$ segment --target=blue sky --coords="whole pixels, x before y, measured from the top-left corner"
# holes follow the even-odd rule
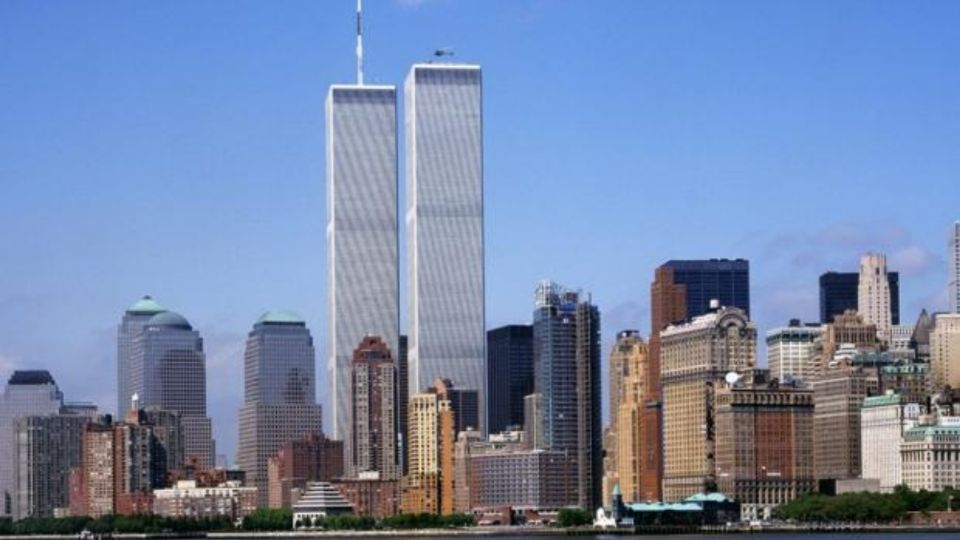
[[[488,326],[530,321],[535,282],[546,277],[590,292],[603,313],[605,346],[620,328],[648,328],[648,289],[654,267],[671,258],[748,257],[752,263],[753,314],[761,328],[817,314],[816,278],[823,270],[854,270],[861,251],[882,250],[901,274],[903,320],[946,305],[946,229],[960,214],[960,2],[823,1],[745,2],[367,0],[365,18],[366,81],[400,85],[408,67],[440,47],[453,47],[456,59],[484,65]],[[242,352],[244,336],[261,312],[278,306],[303,313],[317,339],[320,400],[328,402],[324,363],[324,210],[323,101],[328,84],[354,80],[353,0],[107,2],[5,0],[0,5],[0,369],[50,368],[70,400],[95,400],[108,410],[115,406],[115,329],[125,307],[146,292],[188,317],[207,341],[209,401],[220,451],[233,455],[242,389]]]

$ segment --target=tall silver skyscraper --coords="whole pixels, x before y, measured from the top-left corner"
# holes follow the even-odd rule
[[[450,64],[416,64],[411,68],[405,83],[407,238],[409,262],[409,395],[424,391],[438,378],[450,378],[457,388],[478,390],[481,430],[486,430],[486,411],[484,289],[482,102],[481,68],[476,65]]]
[[[131,368],[133,345],[134,340],[141,332],[146,322],[153,316],[166,310],[148,294],[136,302],[127,309],[118,328],[117,353],[118,392],[116,413],[118,418],[122,418],[126,411],[130,408],[132,395],[131,384],[132,368]]]
[[[321,407],[316,403],[315,388],[315,351],[312,337],[303,320],[296,314],[285,311],[270,311],[261,316],[247,337],[244,361],[244,404],[239,413],[239,435],[238,466],[247,473],[247,483],[258,488],[260,505],[267,505],[267,462],[285,443],[322,432]]]
[[[13,372],[8,382],[0,402],[0,492],[3,498],[0,508],[0,514],[8,516],[13,513],[17,498],[14,471],[14,449],[15,420],[19,417],[37,415],[57,414],[63,405],[63,396],[50,373],[44,370],[22,370]]]
[[[153,316],[143,324],[142,329],[133,339],[131,346],[129,391],[139,397],[139,406],[145,408],[152,407],[179,413],[184,437],[184,450],[187,461],[195,459],[200,470],[214,467],[214,449],[211,421],[206,414],[206,375],[203,342],[199,334],[182,315],[171,311],[163,311]]]
[[[335,85],[330,87],[326,102],[327,228],[327,302],[328,306],[327,365],[333,387],[333,436],[349,444],[351,420],[351,372],[353,351],[366,335],[380,336],[391,350],[398,350],[399,326],[399,299],[397,201],[396,88],[391,86]],[[345,447],[345,455],[350,455],[350,449]]]
[[[952,224],[948,247],[949,271],[949,278],[950,311],[954,313],[960,313],[960,220]]]

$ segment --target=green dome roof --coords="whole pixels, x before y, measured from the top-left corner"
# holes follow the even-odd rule
[[[145,295],[127,309],[128,313],[145,315],[150,314],[154,314],[166,311],[163,307],[156,302],[150,295]]]
[[[188,330],[192,330],[192,327],[186,318],[175,312],[169,311],[165,311],[155,315],[147,321],[146,326],[158,326],[181,329]]]
[[[272,310],[266,312],[257,320],[257,324],[298,324],[302,325],[306,323],[299,315],[294,312],[286,310]]]

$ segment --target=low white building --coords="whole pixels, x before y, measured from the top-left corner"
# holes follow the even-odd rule
[[[960,425],[953,424],[952,425],[922,425],[911,428],[905,432],[901,448],[902,471],[903,483],[914,490],[940,491],[948,487],[960,486]]]
[[[292,505],[293,515],[293,528],[312,527],[315,519],[334,515],[353,514],[352,504],[331,484],[327,482],[310,482]]]
[[[902,483],[900,446],[904,432],[915,425],[921,411],[919,404],[913,403],[905,403],[899,394],[889,392],[885,395],[866,397],[861,410],[861,441],[862,479],[878,479],[880,492],[892,492],[895,487]]]
[[[241,519],[257,509],[257,487],[243,487],[240,482],[228,481],[216,487],[198,487],[195,480],[177,481],[175,487],[154,490],[154,513],[161,516],[181,518],[197,518],[230,517],[235,520]]]

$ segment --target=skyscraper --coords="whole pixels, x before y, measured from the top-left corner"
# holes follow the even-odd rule
[[[651,382],[646,379],[648,373],[649,352],[647,345],[636,331],[627,330],[619,333],[610,356],[610,370],[611,388],[610,395],[611,427],[614,431],[616,475],[624,500],[631,502],[649,500],[650,494],[641,491],[643,473],[656,472],[643,468],[644,430],[658,429],[659,424],[645,425],[643,412],[645,399],[654,391],[646,386]]]
[[[948,253],[947,253],[949,272],[948,276],[950,311],[954,313],[960,313],[960,220],[953,224],[948,244]]]
[[[44,370],[18,370],[13,373],[9,379],[0,404],[0,491],[4,497],[1,506],[4,515],[13,515],[16,495],[16,486],[14,472],[14,430],[16,418],[24,416],[57,414],[63,405],[63,396],[50,373]]]
[[[379,335],[391,351],[398,351],[399,321],[399,276],[398,272],[396,90],[394,86],[332,85],[326,97],[326,213],[328,331],[327,336],[327,363],[332,389],[333,437],[350,441],[351,375],[353,351],[366,335]]]
[[[742,259],[711,259],[707,260],[670,260],[660,267],[672,269],[673,284],[684,286],[685,318],[689,319],[709,312],[711,300],[718,300],[721,306],[741,308],[749,318],[750,312],[749,261]]]
[[[166,310],[150,296],[146,295],[129,307],[126,311],[118,328],[117,349],[117,369],[118,379],[117,390],[118,392],[116,413],[120,416],[129,409],[134,392],[132,379],[134,371],[139,371],[131,364],[134,360],[134,342],[136,338],[142,331],[144,326],[153,316]]]
[[[786,327],[775,328],[768,331],[766,337],[768,365],[771,377],[783,381],[790,377],[808,381],[814,376],[819,363],[818,352],[818,340],[823,333],[823,329],[820,325],[802,324],[798,319],[792,319]]]
[[[182,315],[171,311],[164,311],[154,315],[143,324],[141,333],[135,335],[131,344],[129,391],[138,397],[139,407],[154,408],[179,413],[184,437],[185,462],[195,462],[200,470],[214,467],[214,448],[211,421],[206,414],[206,370],[202,339],[199,334]]]
[[[892,319],[891,312],[891,293],[887,273],[886,258],[884,254],[867,253],[861,257],[858,284],[858,311],[863,317],[865,323],[876,325],[878,337],[882,343],[889,343],[891,338]]]
[[[714,409],[715,405],[715,389],[730,371],[742,373],[755,367],[756,341],[756,327],[740,308],[721,308],[682,324],[670,326],[660,333],[661,347],[661,377],[663,404],[663,497],[667,500],[680,500],[696,493],[715,490],[717,481],[715,456],[716,434]]]
[[[296,314],[286,311],[268,311],[258,319],[248,336],[244,359],[244,404],[239,413],[239,433],[238,464],[247,474],[247,483],[257,487],[261,506],[267,504],[267,462],[285,443],[321,431],[321,409],[315,398],[315,352],[312,337],[303,320]]]
[[[13,426],[14,441],[13,463],[16,495],[13,514],[16,520],[31,517],[53,517],[55,508],[65,508],[69,506],[70,484],[70,471],[81,464],[81,443],[84,427],[91,420],[84,415],[54,414],[23,416],[16,419]]]
[[[426,391],[411,396],[408,405],[408,473],[403,479],[402,509],[404,513],[430,513],[451,514],[454,510],[454,466],[453,459],[455,438],[454,427],[454,413],[450,401],[432,387]]]
[[[533,329],[534,351],[534,384],[536,393],[542,394],[544,446],[549,449],[566,452],[574,461],[578,504],[583,508],[591,511],[599,505],[601,500],[602,470],[601,428],[600,317],[598,308],[577,292],[567,290],[552,282],[543,282],[537,287]]]
[[[960,314],[935,314],[933,329],[930,335],[930,371],[934,392],[940,392],[947,384],[953,388],[960,388]]]
[[[822,274],[819,279],[820,323],[824,324],[831,323],[836,315],[841,315],[848,310],[858,310],[859,278],[859,272],[835,272],[831,271]],[[899,272],[887,272],[890,295],[890,315],[892,324],[899,324],[900,320],[899,297]]]
[[[349,446],[351,454],[348,458],[348,475],[353,476],[362,473],[378,473],[381,480],[395,480],[398,476],[396,390],[396,368],[390,351],[379,337],[369,336],[362,341],[354,352],[352,381],[353,405],[352,439]]]
[[[533,358],[532,325],[508,325],[487,331],[488,404],[489,432],[494,433],[506,430],[508,426],[522,426],[524,422],[524,397],[533,392]]]
[[[437,378],[449,378],[458,388],[478,390],[481,430],[486,431],[486,392],[484,292],[482,94],[480,66],[458,64],[416,64],[410,69],[405,85],[407,239],[410,313],[409,360],[411,395],[423,391]]]

